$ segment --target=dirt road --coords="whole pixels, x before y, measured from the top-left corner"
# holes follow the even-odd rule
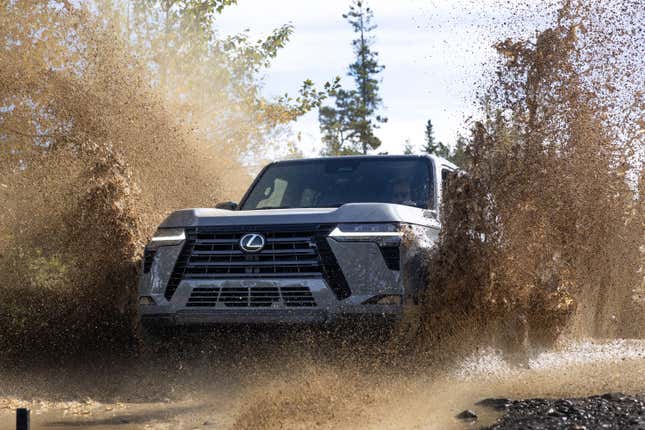
[[[14,408],[20,406],[32,408],[32,429],[90,428],[99,430],[132,429],[216,429],[266,428],[461,429],[493,424],[499,413],[475,403],[485,398],[500,397],[517,399],[541,397],[551,398],[576,397],[619,391],[634,394],[645,392],[645,341],[619,341],[569,344],[556,351],[537,354],[529,362],[528,368],[512,368],[494,351],[481,351],[457,364],[450,370],[438,372],[429,365],[413,371],[369,365],[369,354],[364,362],[331,359],[314,345],[305,346],[297,339],[291,352],[287,348],[273,349],[269,338],[262,337],[247,345],[242,341],[228,349],[184,349],[180,352],[142,356],[108,364],[104,360],[28,370],[4,369],[0,380],[0,430],[14,429]],[[455,419],[455,414],[470,408],[480,417],[475,424]]]

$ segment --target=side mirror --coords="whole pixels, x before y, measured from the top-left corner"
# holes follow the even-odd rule
[[[238,203],[230,201],[226,201],[228,202],[221,202],[216,204],[215,206],[217,209],[230,210],[236,210],[238,207]]]

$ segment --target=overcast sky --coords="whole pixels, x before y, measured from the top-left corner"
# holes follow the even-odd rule
[[[509,25],[509,11],[499,7],[500,0],[444,0],[369,0],[378,29],[374,32],[376,40],[373,49],[379,53],[380,62],[386,66],[382,75],[381,94],[384,104],[382,112],[389,119],[376,133],[384,143],[378,152],[402,153],[406,138],[418,148],[422,145],[425,123],[430,118],[435,126],[435,136],[444,143],[453,144],[458,132],[463,129],[467,119],[474,111],[473,102],[483,67],[494,55],[492,47],[496,22]],[[301,82],[309,77],[319,84],[340,75],[346,88],[353,84],[346,76],[348,66],[353,60],[351,41],[354,36],[350,26],[341,16],[348,10],[348,0],[239,0],[237,5],[226,8],[218,20],[218,30],[223,36],[248,29],[252,36],[265,36],[274,28],[289,22],[294,25],[294,33],[289,43],[280,53],[265,77],[265,95],[272,96],[287,93],[295,95]],[[302,135],[301,150],[308,156],[321,150],[317,112],[311,112],[298,120],[292,128]]]

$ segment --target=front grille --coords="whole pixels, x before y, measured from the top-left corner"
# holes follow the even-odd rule
[[[188,307],[214,307],[219,305],[230,308],[271,307],[275,304],[287,307],[315,307],[316,303],[311,291],[306,287],[252,287],[248,288],[242,287],[199,287],[193,289],[187,304]]]
[[[165,296],[169,301],[182,279],[223,279],[246,278],[324,277],[339,299],[348,297],[351,293],[326,239],[334,225],[301,225],[214,227],[199,227],[186,229],[186,240],[167,285]],[[266,237],[266,245],[262,251],[255,253],[244,253],[238,245],[242,236],[249,233],[260,233]]]

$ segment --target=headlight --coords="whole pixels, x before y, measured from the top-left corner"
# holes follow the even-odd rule
[[[394,240],[398,242],[403,233],[400,225],[395,223],[381,223],[359,224],[351,224],[340,224],[331,232],[329,236],[337,240],[346,241],[375,241],[380,242],[386,239],[388,243]]]
[[[398,224],[390,223],[375,223],[373,224],[340,224],[337,226],[338,230],[344,233],[398,233],[400,229]]]
[[[149,245],[154,246],[176,245],[179,244],[185,240],[185,233],[184,229],[180,228],[159,228],[156,232],[152,238]]]

